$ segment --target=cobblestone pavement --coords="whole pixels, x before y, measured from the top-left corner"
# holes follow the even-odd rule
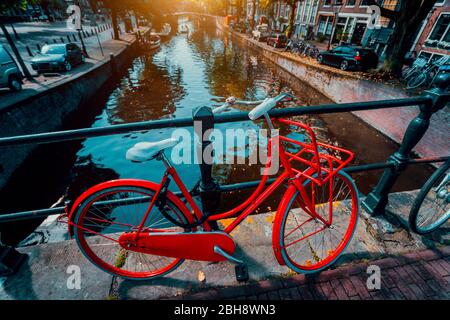
[[[187,300],[196,299],[226,299],[249,300],[349,300],[368,300],[387,299],[391,300],[450,299],[450,245],[434,250],[429,249],[370,262],[344,266],[331,270],[324,271],[320,275],[312,277],[300,275],[278,279],[260,281],[249,285],[211,289],[182,297]],[[379,266],[381,278],[380,289],[368,290],[366,285],[368,277],[367,269],[369,265]]]

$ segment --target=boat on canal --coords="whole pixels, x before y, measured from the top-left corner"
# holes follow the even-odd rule
[[[161,40],[160,36],[156,35],[150,35],[149,39],[148,40],[148,49],[150,50],[154,50],[159,48],[161,44]]]
[[[171,28],[170,24],[166,23],[165,23],[162,28],[160,32],[156,32],[152,31],[151,34],[151,36],[159,36],[161,40],[165,40],[169,37],[171,32]]]

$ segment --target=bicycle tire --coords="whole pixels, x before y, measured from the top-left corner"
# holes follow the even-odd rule
[[[419,87],[424,84],[427,80],[428,79],[428,75],[425,73],[420,73],[419,75],[410,79],[407,84],[407,89],[414,89]]]
[[[173,271],[181,265],[184,260],[175,258],[160,257],[159,261],[166,258],[171,262],[166,265],[164,264],[160,267],[156,267],[154,263],[151,259],[150,262],[157,270],[146,270],[138,272],[136,265],[134,271],[130,270],[133,264],[139,265],[141,269],[144,268],[142,262],[136,263],[138,261],[145,261],[146,264],[153,256],[135,252],[121,248],[118,244],[114,244],[113,241],[105,242],[115,236],[120,237],[121,232],[129,232],[134,229],[126,230],[117,229],[126,225],[125,223],[117,222],[118,213],[113,214],[115,208],[105,207],[108,212],[109,216],[101,214],[102,220],[92,218],[92,216],[97,217],[101,211],[96,207],[89,219],[89,209],[94,207],[93,204],[101,202],[102,199],[115,194],[119,195],[118,199],[125,199],[120,197],[120,193],[129,192],[151,196],[155,194],[157,185],[146,181],[116,180],[113,185],[106,183],[100,185],[92,188],[93,192],[87,195],[80,203],[74,211],[74,236],[80,250],[87,259],[97,267],[106,272],[113,275],[132,280],[147,280],[163,276]],[[188,217],[189,212],[182,202],[174,195],[168,192],[167,196],[166,205],[179,218],[188,222],[192,220]],[[93,226],[86,223],[92,223],[92,220],[100,221],[100,232],[111,227],[104,226],[104,221],[112,221],[113,228],[107,236],[103,236],[106,240],[102,239],[101,234]],[[142,201],[143,207],[148,207],[148,201]],[[94,246],[102,246],[107,249],[94,249]],[[119,249],[116,254],[112,253],[116,246]],[[156,224],[161,225],[162,220],[158,219]],[[139,210],[129,210],[135,214]],[[123,259],[118,266],[118,259]],[[129,261],[129,268],[124,268]],[[135,228],[136,225],[127,224]],[[180,229],[172,231],[184,231]],[[110,259],[106,260],[106,254]],[[146,220],[150,221],[150,217]],[[150,228],[153,226],[146,226]]]
[[[294,201],[300,192],[293,186],[288,190],[279,207],[274,225],[273,238],[272,238],[275,256],[280,264],[288,266],[292,270],[299,273],[314,273],[333,265],[345,250],[351,241],[356,229],[359,214],[360,202],[357,188],[352,178],[344,172],[338,172],[332,179],[339,178],[348,186],[349,190],[347,195],[351,195],[351,214],[349,221],[342,238],[336,247],[328,250],[316,251],[317,248],[313,248],[312,243],[321,243],[321,241],[314,240],[317,234],[320,238],[319,232],[311,231],[310,236],[315,237],[308,240],[308,236],[299,228],[308,222],[304,222],[294,228],[286,234],[288,221],[288,217],[291,213],[291,209]],[[287,250],[292,244],[301,243],[302,240],[296,240],[286,244],[288,237],[300,230],[301,238],[306,240],[302,243],[306,243],[311,252],[311,259],[306,255],[299,256],[298,252],[303,251],[294,248]],[[335,203],[339,206],[342,202],[341,200],[333,201],[334,210],[336,210]],[[342,220],[336,221],[337,215],[336,213],[334,226],[338,226]],[[332,228],[328,228],[330,242],[332,238]],[[309,179],[302,184],[306,187],[312,182]],[[326,235],[322,235],[322,245],[325,244]],[[295,222],[298,223],[295,212],[292,212]],[[305,260],[303,265],[297,260]],[[316,223],[316,219],[312,219],[312,224]],[[342,191],[342,184],[337,194]],[[346,207],[341,207],[344,213]],[[319,203],[316,207],[324,204]],[[333,192],[335,191],[333,186]],[[315,260],[314,264],[312,260]]]
[[[450,161],[447,161],[446,163],[435,171],[425,183],[419,192],[414,201],[411,208],[409,216],[409,225],[411,230],[416,233],[424,235],[432,232],[439,228],[443,224],[448,220],[450,216],[448,213],[443,215],[439,218],[432,224],[429,226],[421,227],[418,222],[419,212],[425,199],[437,180],[438,180],[446,174],[447,171],[450,167]]]
[[[420,72],[419,71],[416,67],[411,67],[413,68],[409,68],[402,73],[402,80],[406,82],[410,77],[416,73]]]

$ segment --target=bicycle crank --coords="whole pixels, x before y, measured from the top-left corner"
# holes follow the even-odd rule
[[[235,250],[236,246],[233,239],[226,233],[218,231],[216,232],[194,232],[190,233],[176,232],[141,232],[138,234],[134,232],[123,233],[118,240],[120,245],[127,250],[161,256],[194,260],[215,262],[227,260],[227,256],[232,256]],[[222,250],[217,253],[217,247]],[[225,251],[226,255],[223,254]]]

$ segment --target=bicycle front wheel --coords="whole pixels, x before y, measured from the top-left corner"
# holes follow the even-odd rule
[[[450,162],[448,161],[444,165],[434,172],[433,174],[421,189],[412,205],[409,217],[409,224],[411,229],[418,234],[425,234],[434,231],[447,221],[450,217],[450,210],[449,206],[450,200]]]
[[[320,185],[308,180],[303,184],[306,192],[314,205],[316,213],[320,218],[314,216],[305,209],[305,203],[296,187],[291,186],[285,196],[280,205],[274,227],[273,238],[275,253],[279,262],[286,265],[293,270],[300,273],[309,273],[316,272],[332,265],[345,249],[352,237],[356,228],[359,211],[359,201],[357,189],[352,179],[345,172],[340,172],[324,184]]]
[[[174,270],[184,261],[176,258],[151,255],[128,250],[119,244],[119,237],[124,233],[137,231],[156,192],[156,185],[148,183],[145,187],[140,183],[133,184],[128,180],[122,184],[97,188],[80,203],[74,212],[74,235],[78,245],[83,254],[95,265],[108,273],[129,279],[150,279],[164,275]],[[154,206],[151,211],[143,226],[142,232],[179,232],[186,231],[167,220],[158,206]],[[169,192],[166,202],[163,208],[164,212],[183,224],[189,222],[181,201]]]

